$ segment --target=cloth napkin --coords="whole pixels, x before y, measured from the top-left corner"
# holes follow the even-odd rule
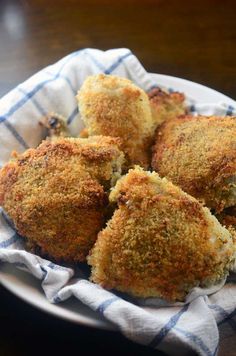
[[[217,354],[219,343],[219,332],[223,339],[236,334],[236,267],[227,280],[209,289],[196,288],[188,295],[185,303],[168,304],[162,300],[154,298],[142,299],[132,299],[123,294],[108,291],[88,281],[88,276],[80,264],[74,269],[58,265],[26,251],[23,240],[14,229],[12,222],[1,208],[0,213],[0,261],[10,263],[30,273],[40,280],[47,299],[53,303],[61,302],[73,295],[85,304],[114,324],[127,337],[134,341],[163,351],[169,354],[180,355],[195,354],[212,356]],[[75,97],[76,93],[88,75],[99,73],[113,74],[129,78],[146,91],[158,85],[145,70],[135,56],[127,49],[114,49],[103,52],[95,49],[83,49],[68,55],[56,63],[45,68],[17,87],[0,100],[0,165],[4,164],[9,158],[13,149],[21,152],[30,147],[36,147],[45,135],[44,129],[39,125],[39,120],[47,113],[53,111],[66,117],[72,135],[77,135],[82,127]],[[195,102],[193,98],[188,98],[188,105],[192,112],[204,114],[236,115],[235,107],[222,103],[215,103],[203,104]]]

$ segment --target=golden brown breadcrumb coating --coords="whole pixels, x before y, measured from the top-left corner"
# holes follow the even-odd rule
[[[148,94],[150,101],[151,108],[154,122],[156,126],[160,125],[163,121],[172,119],[180,115],[187,114],[187,108],[185,104],[185,94],[178,92],[173,92],[169,93],[159,88],[153,88]]]
[[[91,280],[109,289],[113,288],[140,297],[161,297],[171,301],[182,300],[193,287],[213,284],[226,275],[234,256],[234,250],[232,238],[228,230],[221,226],[215,217],[211,215],[209,209],[204,207],[194,198],[185,193],[166,179],[161,179],[157,173],[146,172],[137,167],[118,181],[109,198],[113,202],[117,202],[118,208],[104,230],[99,233],[98,238],[88,257],[88,262],[92,267]]]
[[[185,191],[200,200],[209,207],[215,209],[219,212],[225,208],[236,204],[236,117],[194,116],[189,116],[180,117],[164,123],[157,129],[156,139],[156,143],[153,149],[152,167],[163,177],[166,177],[179,186]]]
[[[51,257],[58,261],[62,260],[70,262],[84,261],[87,254],[103,225],[108,199],[103,186],[110,187],[110,181],[117,179],[121,172],[121,166],[124,160],[124,155],[119,149],[119,139],[108,137],[95,136],[88,139],[61,138],[54,142],[44,141],[37,149],[30,149],[20,155],[15,154],[15,159],[6,164],[0,171],[0,203],[12,219],[19,233],[27,238],[30,246],[37,245],[42,253]]]
[[[79,111],[87,129],[89,135],[106,135],[122,138],[122,149],[126,155],[128,166],[135,164],[139,164],[144,167],[150,166],[150,147],[153,137],[154,128],[151,110],[147,94],[127,79],[111,75],[99,74],[87,78],[79,91],[77,96],[79,107]]]

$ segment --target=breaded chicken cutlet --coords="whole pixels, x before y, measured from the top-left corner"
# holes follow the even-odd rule
[[[208,208],[204,207],[194,198],[187,194],[164,178],[160,178],[157,173],[146,172],[137,167],[118,181],[110,196],[110,201],[118,203],[118,208],[104,230],[99,233],[98,238],[88,257],[88,262],[92,267],[91,280],[108,289],[115,289],[139,297],[161,297],[171,301],[182,300],[191,289],[196,286],[207,286],[215,283],[226,275],[235,253],[232,238],[228,230],[224,228],[210,212]]]
[[[111,182],[119,177],[124,159],[124,155],[119,148],[119,139],[109,137],[95,136],[87,139],[62,138],[52,142],[46,140],[35,149],[29,149],[21,155],[15,155],[15,159],[6,164],[0,171],[0,203],[13,221],[18,232],[26,238],[30,247],[36,247],[42,254],[50,257],[57,261],[64,261],[71,262],[84,261],[87,255],[104,223],[108,199],[105,189],[110,187]]]
[[[201,201],[210,208],[215,209],[218,213],[225,208],[236,205],[236,117],[196,116],[187,115],[163,123],[158,129],[156,135],[156,143],[153,149],[152,165],[153,169],[159,173],[161,177],[166,177],[185,191]]]
[[[156,127],[166,120],[170,120],[178,116],[182,115],[187,114],[187,108],[185,102],[185,94],[178,92],[173,92],[169,93],[159,88],[153,88],[148,94],[154,122]]]
[[[144,167],[150,166],[150,147],[153,137],[154,127],[151,110],[147,94],[127,79],[110,75],[98,74],[87,78],[79,91],[77,96],[80,114],[86,126],[88,135],[107,135],[115,137],[119,137],[122,141],[122,149],[126,156],[128,166],[135,164],[139,164]]]

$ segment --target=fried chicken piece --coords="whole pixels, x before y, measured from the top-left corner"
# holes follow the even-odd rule
[[[110,187],[110,183],[119,177],[124,159],[124,155],[119,148],[119,139],[108,137],[95,136],[88,139],[62,138],[52,142],[44,141],[37,149],[30,149],[20,155],[15,155],[15,159],[6,164],[0,171],[0,203],[13,221],[18,232],[28,240],[28,245],[38,247],[42,254],[50,257],[57,261],[61,260],[71,262],[84,261],[86,256],[96,239],[97,234],[101,229],[104,223],[108,200],[105,187]]]
[[[166,177],[179,186],[185,191],[201,201],[210,208],[215,209],[218,213],[225,208],[236,205],[236,117],[196,116],[183,116],[163,123],[157,131],[156,138],[156,143],[153,149],[152,167],[163,177]]]
[[[148,94],[150,102],[153,117],[156,127],[166,120],[169,120],[181,115],[187,114],[187,108],[185,104],[185,94],[178,92],[173,92],[169,93],[159,88],[153,88]]]
[[[127,159],[127,165],[139,164],[144,167],[148,167],[151,159],[150,147],[153,138],[154,128],[152,116],[148,97],[146,93],[127,79],[110,75],[99,74],[87,78],[79,91],[77,97],[79,106],[79,110],[86,127],[89,135],[106,135],[122,138],[122,147]]]
[[[48,133],[47,138],[51,140],[58,139],[56,138],[63,137],[69,137],[70,135],[67,125],[66,120],[64,117],[56,113],[52,112],[53,113],[50,113],[41,119],[43,120],[40,121],[40,125],[44,126],[48,131]]]
[[[136,167],[118,181],[109,198],[113,202],[117,202],[118,208],[104,230],[99,233],[98,238],[88,257],[88,262],[92,267],[91,280],[109,289],[114,288],[138,297],[161,297],[170,301],[183,300],[187,293],[195,286],[207,286],[215,283],[227,274],[235,253],[232,239],[229,231],[220,225],[216,218],[212,216],[208,208],[204,207],[194,198],[184,192],[165,178],[161,179],[156,172],[150,173]]]

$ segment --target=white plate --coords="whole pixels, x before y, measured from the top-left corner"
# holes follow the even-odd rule
[[[72,298],[65,302],[56,305],[48,302],[44,294],[39,281],[29,274],[19,270],[9,264],[2,264],[0,270],[0,281],[7,289],[20,298],[34,306],[49,313],[70,321],[89,326],[110,330],[115,330],[115,327],[104,319],[99,315],[91,310],[80,302],[74,298]],[[153,74],[153,79],[161,86],[174,89],[185,93],[200,103],[215,102],[222,101],[229,105],[235,105],[235,101],[224,95],[214,90],[199,84],[182,79],[165,75]]]

